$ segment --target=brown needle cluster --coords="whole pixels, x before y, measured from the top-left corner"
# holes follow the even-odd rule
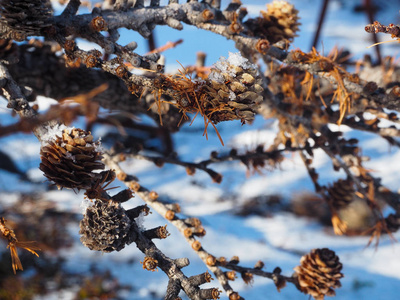
[[[2,235],[8,242],[7,248],[9,248],[11,253],[12,262],[12,266],[14,274],[16,273],[16,270],[23,270],[23,268],[17,252],[17,247],[23,248],[28,251],[37,256],[40,256],[35,252],[41,249],[35,245],[35,242],[29,241],[19,241],[16,236],[13,230],[7,227],[6,220],[2,217],[0,217],[0,231]]]

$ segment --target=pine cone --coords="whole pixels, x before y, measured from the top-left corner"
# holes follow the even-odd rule
[[[334,208],[337,209],[341,209],[347,207],[352,201],[355,194],[355,191],[352,180],[345,180],[339,179],[339,180],[335,182],[332,186],[328,188],[329,201]]]
[[[259,103],[263,100],[262,91],[262,82],[256,66],[252,64],[238,53],[229,53],[229,59],[222,58],[214,66],[208,78],[208,83],[205,87],[208,100],[203,102],[205,107],[204,110],[206,115],[215,123],[231,120],[239,119],[244,123],[247,121],[252,121]]]
[[[54,127],[54,134],[41,148],[41,162],[39,167],[47,178],[52,181],[60,188],[64,187],[74,189],[90,189],[94,183],[102,179],[102,174],[93,172],[94,170],[105,169],[104,164],[100,161],[102,158],[98,142],[93,142],[93,137],[90,133],[80,129],[75,129],[67,128],[62,131],[62,137],[58,136],[56,132],[58,127]],[[43,140],[47,138],[42,136]]]
[[[48,22],[51,15],[50,9],[46,0],[34,0],[30,1],[24,0],[1,0],[0,5],[1,23],[6,26],[12,29],[9,38],[19,41],[23,41],[28,36],[40,35],[41,30],[51,25]]]
[[[270,4],[267,4],[267,11],[261,11],[262,16],[255,19],[250,19],[245,23],[250,30],[249,34],[267,39],[271,43],[275,43],[282,40],[293,41],[299,28],[300,22],[299,24],[298,10],[294,8],[294,6],[284,1],[274,1]]]
[[[83,244],[91,250],[94,250],[106,252],[119,251],[123,249],[126,244],[130,244],[136,237],[132,231],[133,227],[132,222],[127,215],[125,210],[119,202],[109,201],[105,202],[97,200],[93,206],[88,207],[84,216],[80,223],[80,229],[79,233],[82,235],[80,239]]]
[[[297,280],[297,286],[300,291],[304,293],[312,296],[317,300],[323,300],[325,296],[334,296],[335,292],[334,289],[342,286],[339,280],[344,275],[341,273],[342,265],[339,261],[339,259],[335,252],[326,248],[321,249],[314,249],[308,254],[302,257],[300,261],[301,265],[294,268],[295,272],[294,276]]]

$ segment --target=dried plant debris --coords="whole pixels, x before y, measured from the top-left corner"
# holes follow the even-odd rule
[[[83,219],[80,223],[80,228],[81,240],[84,245],[90,249],[105,252],[120,251],[128,244],[132,243],[131,220],[126,213],[125,209],[122,208],[121,204],[113,201],[104,202],[99,200],[87,208]]]

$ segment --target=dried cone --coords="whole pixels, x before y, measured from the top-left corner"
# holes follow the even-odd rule
[[[344,275],[341,273],[342,265],[339,261],[339,259],[335,252],[326,248],[322,249],[314,249],[308,254],[302,257],[300,261],[301,265],[294,268],[295,272],[294,276],[297,280],[297,286],[303,293],[311,295],[317,300],[323,300],[325,296],[334,296],[335,292],[334,289],[341,287],[340,279]]]
[[[0,5],[1,23],[11,28],[12,32],[10,38],[20,41],[24,40],[28,36],[40,35],[41,30],[49,26],[50,26],[49,19],[51,16],[51,11],[47,0],[33,0],[29,1],[25,0],[1,0]]]
[[[204,110],[207,116],[215,123],[223,121],[235,120],[239,119],[243,123],[252,121],[260,102],[263,100],[262,94],[263,90],[262,85],[262,81],[256,66],[252,64],[238,53],[229,53],[229,59],[222,58],[215,64],[208,78],[206,89],[206,93],[208,100],[204,102]]]
[[[351,203],[353,199],[355,194],[355,191],[352,180],[345,180],[339,179],[339,180],[335,182],[332,186],[328,188],[329,201],[332,206],[336,209],[339,209],[344,208]]]
[[[119,251],[123,249],[126,244],[130,244],[134,239],[133,229],[132,222],[122,207],[120,203],[109,201],[105,202],[97,200],[93,206],[88,207],[84,216],[80,223],[80,229],[79,233],[82,235],[80,239],[83,244],[91,250],[95,250],[105,252]]]
[[[98,142],[93,142],[93,137],[90,133],[80,129],[72,128],[62,130],[61,137],[57,135],[44,143],[41,148],[41,163],[39,168],[43,171],[45,176],[56,184],[60,188],[64,187],[74,189],[90,189],[95,181],[101,180],[102,176],[100,173],[93,173],[94,170],[104,169],[104,164],[100,161],[102,158]]]
[[[286,41],[291,42],[297,34],[296,33],[299,29],[299,22],[298,10],[294,8],[294,6],[284,1],[274,1],[267,5],[267,11],[261,11],[261,17],[254,19],[249,19],[246,24],[252,32],[249,32],[255,36],[267,39],[271,43],[275,43],[283,40]]]

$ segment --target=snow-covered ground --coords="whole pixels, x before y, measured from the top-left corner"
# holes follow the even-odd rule
[[[145,161],[128,161],[123,165],[127,172],[136,175],[144,186],[180,203],[184,215],[200,217],[208,234],[200,241],[205,249],[217,256],[240,256],[241,265],[251,267],[259,260],[264,261],[268,271],[281,266],[284,275],[291,275],[294,267],[298,265],[301,255],[315,248],[327,247],[335,251],[341,260],[345,277],[341,280],[343,287],[337,290],[337,299],[397,299],[400,292],[400,245],[383,235],[378,248],[366,247],[369,237],[352,237],[338,236],[315,221],[298,217],[286,212],[276,212],[267,218],[259,216],[241,217],[232,213],[238,205],[253,197],[278,193],[287,199],[313,189],[313,185],[299,157],[295,154],[282,163],[279,169],[246,177],[246,168],[238,162],[228,162],[214,167],[225,177],[220,185],[212,183],[208,175],[199,171],[192,177],[188,177],[184,169],[178,166],[166,165],[161,169]],[[162,272],[147,272],[138,261],[143,260],[143,254],[132,245],[117,253],[103,254],[90,251],[79,242],[78,223],[69,228],[76,240],[74,246],[62,251],[68,269],[78,272],[86,272],[94,261],[99,269],[108,269],[124,284],[132,285],[134,290],[125,294],[126,299],[162,299],[167,283],[167,276]],[[202,137],[203,123],[199,116],[191,126],[186,125],[174,137],[175,147],[183,161],[193,161],[207,159],[213,149],[223,153],[233,147],[245,150],[262,143],[271,143],[277,130],[275,122],[257,117],[253,124],[241,126],[239,122],[218,124],[218,129],[226,145],[222,147],[215,133],[209,129],[209,138]],[[347,48],[356,57],[361,57],[366,53],[374,54],[374,50],[365,48],[372,43],[369,35],[364,32],[364,27],[368,22],[365,14],[352,12],[352,7],[360,1],[330,1],[330,7],[322,33],[321,39],[325,53],[335,46]],[[207,64],[215,62],[222,56],[228,57],[228,51],[235,52],[233,41],[186,26],[181,32],[158,26],[155,34],[158,45],[184,38],[183,44],[165,53],[167,57],[167,71],[178,68],[177,61],[184,65],[193,64],[197,50],[207,53]],[[383,178],[383,183],[394,190],[399,189],[400,152],[381,139],[372,135],[348,130],[342,125],[341,130],[360,139],[364,154],[372,158],[365,166]],[[31,177],[39,181],[45,180],[38,169],[40,144],[33,135],[20,134],[1,138],[0,149],[14,158],[21,170],[28,170]],[[256,277],[253,286],[247,286],[239,278],[232,285],[245,299],[309,299],[290,284],[279,293],[271,280]],[[206,267],[172,225],[167,225],[171,236],[165,240],[157,241],[157,246],[167,255],[173,258],[188,257],[192,263],[184,271],[186,275],[194,275],[206,271]],[[313,0],[292,1],[300,12],[302,25],[299,37],[295,39],[294,46],[308,52],[318,18],[321,1]],[[17,176],[0,170],[0,201],[5,205],[11,205],[16,198],[15,193],[32,190],[32,185],[20,181]],[[64,190],[48,192],[46,198],[56,202],[58,209],[80,214],[83,195]],[[322,184],[342,175],[332,171],[330,159],[317,152],[316,161]],[[400,3],[383,4],[375,18],[383,23],[397,23]],[[139,45],[137,53],[145,53],[147,44],[138,35],[122,30],[121,45],[136,39]],[[252,0],[242,0],[250,14],[256,16],[261,9],[265,9],[264,1]],[[145,218],[144,227],[149,228],[166,224],[165,219],[154,213]],[[2,126],[13,121],[9,111],[5,106],[5,101],[0,101],[0,114]],[[400,49],[396,43],[383,44],[383,54],[396,55]],[[42,299],[71,299],[73,291],[65,291],[61,294],[48,295]],[[126,207],[132,207],[142,203],[137,196]],[[99,138],[102,132],[100,128],[93,132]],[[43,108],[48,100],[41,98]],[[215,286],[219,283],[214,281],[207,286]],[[400,232],[394,235],[400,239]],[[223,293],[220,299],[227,299]]]

